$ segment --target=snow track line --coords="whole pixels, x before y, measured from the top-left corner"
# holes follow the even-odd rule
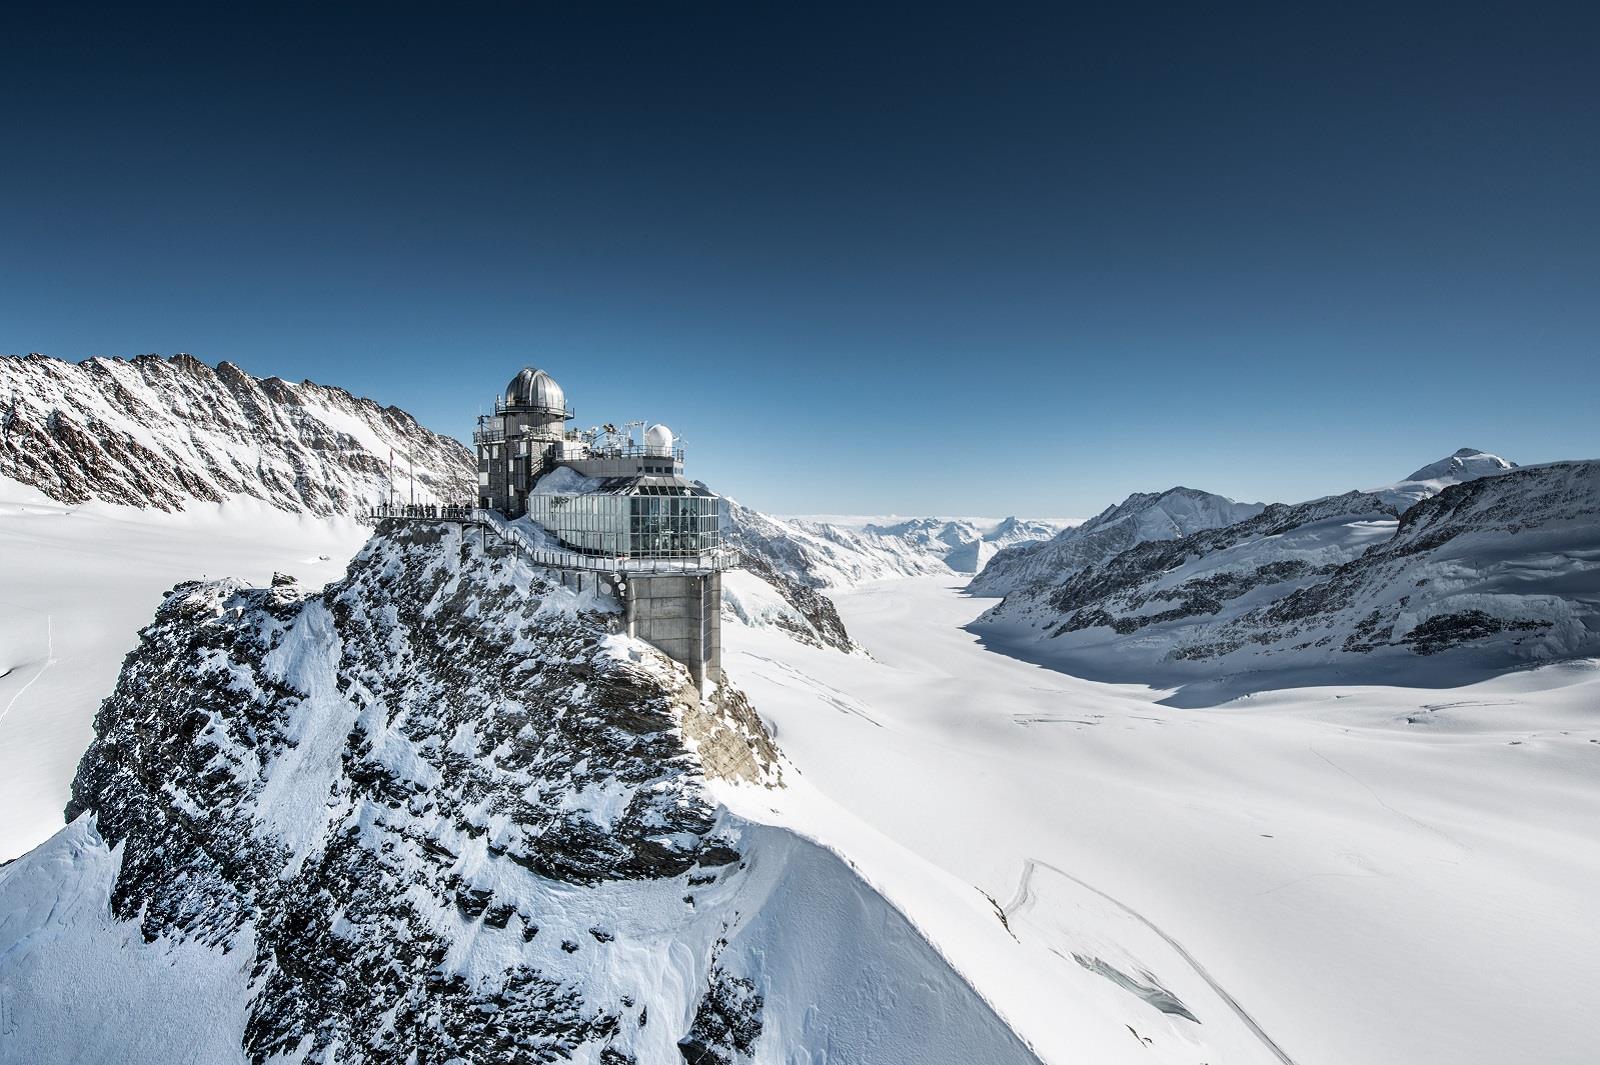
[[[1013,911],[1033,903],[1031,884],[1035,870],[1042,866],[1112,904],[1145,926],[1175,951],[1283,1065],[1297,1065],[1294,1061],[1211,975],[1190,952],[1141,913],[1114,897],[1052,864],[1035,858],[1026,858],[1019,883],[1012,899],[1002,910],[1008,921]]]
[[[746,652],[746,656],[755,661],[773,666],[786,673],[801,686],[810,689],[817,698],[844,714],[858,717],[880,728],[885,726],[872,715],[864,704],[836,688],[826,684],[797,668],[780,660],[763,655]],[[781,686],[792,686],[782,678],[756,670],[756,675]]]
[[[53,615],[46,614],[47,644],[47,652],[46,659],[39,671],[16,692],[8,702],[4,710],[0,710],[0,721],[4,720],[19,699],[56,661],[53,652]]]
[[[1472,848],[1461,842],[1449,834],[1403,811],[1389,803],[1368,783],[1336,763],[1309,745],[1306,749],[1331,767],[1361,787],[1384,809],[1422,831],[1440,839],[1462,852],[1452,864],[1457,864],[1472,853]]]

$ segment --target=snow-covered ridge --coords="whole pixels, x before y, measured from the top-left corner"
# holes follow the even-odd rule
[[[1085,675],[1159,682],[1286,668],[1372,673],[1416,680],[1600,653],[1600,463],[1582,462],[1518,468],[1454,484],[1399,514],[1382,494],[1352,493],[1292,506],[1274,505],[1249,521],[1172,540],[1144,542],[1055,586],[1009,597],[977,625]]]
[[[1399,482],[1372,491],[1399,510],[1404,510],[1414,503],[1437,494],[1446,487],[1485,476],[1495,476],[1518,467],[1515,463],[1496,455],[1471,448],[1461,448],[1449,456],[1421,468]]]
[[[350,517],[323,517],[281,510],[260,499],[240,495],[222,503],[191,502],[181,513],[100,503],[63,504],[33,488],[0,479],[0,761],[0,862],[16,857],[60,829],[75,767],[92,738],[95,710],[115,686],[121,663],[170,588],[186,580],[227,575],[265,586],[276,572],[293,573],[315,588],[342,576],[349,561],[367,540],[371,530]]]
[[[462,502],[475,496],[475,468],[470,452],[459,442],[421,427],[409,414],[330,386],[253,377],[227,361],[213,368],[188,355],[90,359],[75,364],[39,355],[0,357],[0,474],[65,503],[79,503],[94,499],[136,507],[181,510],[191,501],[219,502],[242,495],[262,499],[283,510],[324,515],[355,512],[382,499],[388,484],[391,450],[398,484],[409,494],[413,470],[418,498]]]
[[[1179,486],[1160,493],[1136,493],[1085,522],[1062,531],[1047,541],[1021,543],[1001,550],[983,567],[968,589],[977,595],[1007,595],[1056,585],[1085,567],[1096,565],[1137,544],[1151,540],[1169,539],[1238,522],[1261,512],[1264,504],[1236,502],[1226,497]]]
[[[941,559],[903,539],[800,519],[783,519],[760,513],[731,499],[726,500],[724,536],[747,554],[758,554],[768,559],[774,569],[810,587],[824,589],[848,587],[868,581],[903,576],[930,575],[949,571]]]
[[[741,553],[744,573],[728,575],[724,582],[724,619],[745,625],[777,628],[802,642],[848,651],[855,648],[826,590],[848,587],[871,580],[950,572],[940,559],[899,539],[807,521],[771,517],[725,497],[722,532],[724,539]]]
[[[996,522],[929,517],[908,519],[890,524],[866,523],[860,531],[883,538],[902,540],[941,559],[954,573],[978,573],[998,551],[1017,544],[1048,540],[1063,529],[1062,523],[1009,516]]]
[[[855,1046],[869,1061],[1032,1063],[1033,1056],[910,924],[834,855],[783,830],[755,824],[717,807],[708,786],[747,790],[779,782],[776,751],[742,695],[728,685],[701,701],[683,670],[646,645],[613,633],[614,602],[571,592],[521,559],[449,525],[382,527],[340,582],[310,593],[286,578],[263,590],[230,581],[185,583],[166,599],[97,717],[97,735],[77,774],[67,829],[0,871],[0,957],[6,958],[6,1026],[0,1063],[111,1061],[148,1065],[176,1060],[374,1063],[407,1060],[587,1061],[623,1065],[687,1060],[778,1063],[814,1046]]]

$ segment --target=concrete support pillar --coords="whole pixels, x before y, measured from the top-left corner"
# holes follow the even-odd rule
[[[650,643],[669,657],[687,667],[701,692],[710,684],[721,682],[721,637],[720,628],[721,582],[720,573],[694,576],[665,575],[651,576],[629,575],[625,581],[627,586],[623,597],[628,634]]]

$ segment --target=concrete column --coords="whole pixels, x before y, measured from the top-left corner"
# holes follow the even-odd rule
[[[628,633],[651,644],[668,656],[686,666],[703,693],[708,683],[720,682],[720,613],[721,597],[720,574],[696,576],[664,575],[647,576],[629,575],[624,600]]]

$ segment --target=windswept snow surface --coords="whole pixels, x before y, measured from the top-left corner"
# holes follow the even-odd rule
[[[1587,1065],[1595,1060],[1600,954],[1600,661],[1553,664],[1450,690],[1341,685],[1263,693],[1202,711],[1165,706],[1165,690],[1085,681],[985,650],[964,627],[994,601],[965,597],[950,578],[920,578],[866,585],[837,595],[843,618],[872,658],[808,649],[767,630],[739,628],[725,635],[725,666],[770,724],[797,772],[783,794],[746,797],[776,819],[838,850],[910,917],[1047,1062],[1293,1062],[1297,1065]]]
[[[179,514],[99,503],[76,506],[54,502],[31,488],[0,478],[0,812],[0,861],[16,857],[60,829],[73,771],[91,739],[94,711],[113,688],[124,655],[137,644],[137,631],[149,622],[164,592],[182,580],[230,575],[264,586],[275,572],[291,573],[313,588],[343,576],[345,564],[371,531],[350,520],[285,513],[260,500],[237,499],[221,504],[192,502]]]

